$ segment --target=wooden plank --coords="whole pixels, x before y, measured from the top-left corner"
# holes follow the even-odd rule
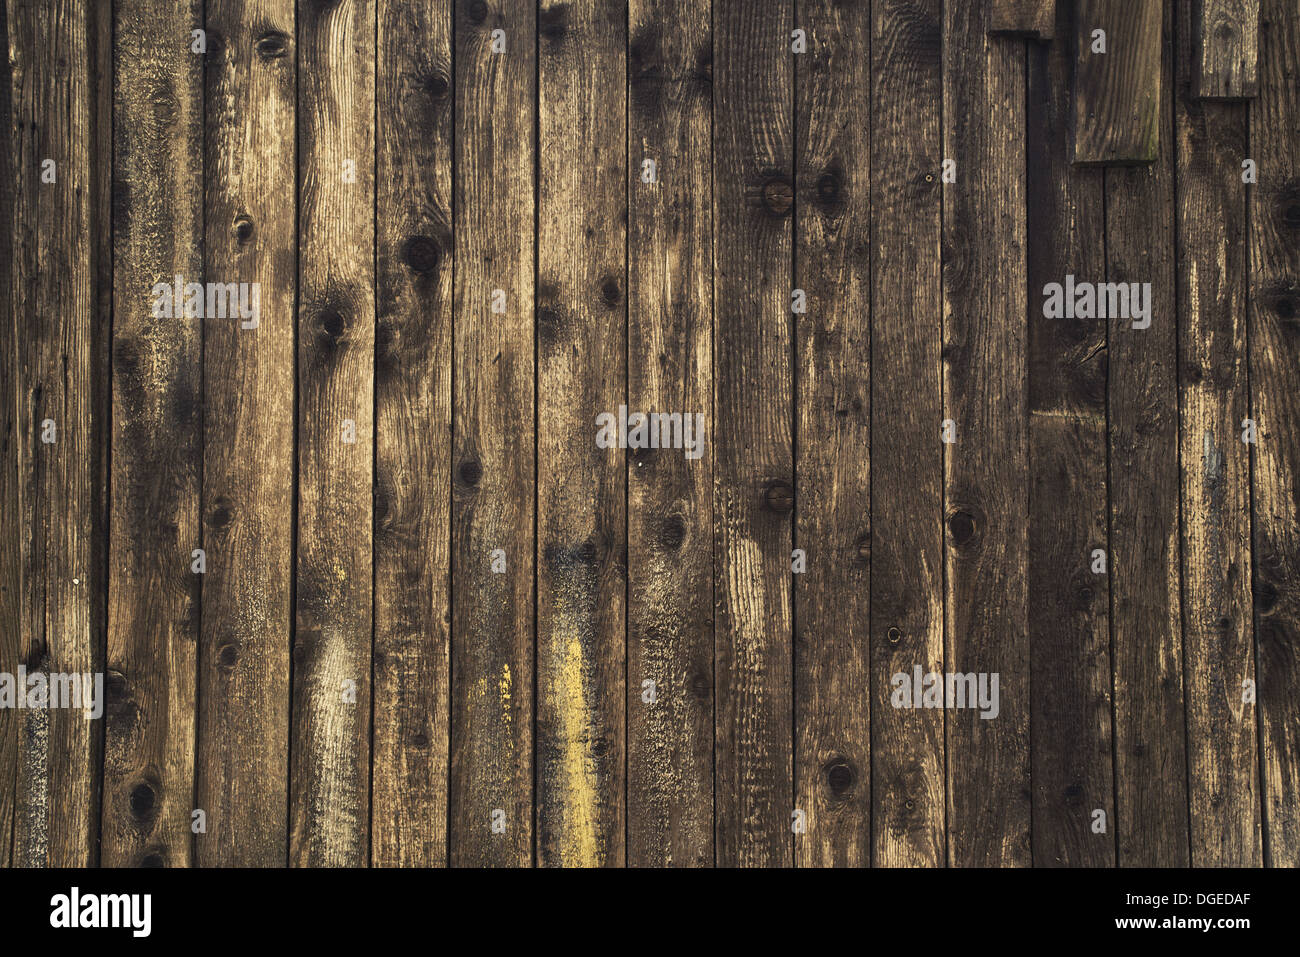
[[[946,716],[949,863],[955,866],[1027,865],[1030,860],[1027,592],[1026,290],[1024,145],[1025,45],[987,37],[988,10],[980,4],[944,5],[944,157],[955,160],[957,181],[944,190],[944,418],[953,420],[955,443],[945,445],[946,599],[945,671],[960,674],[976,674],[999,675],[998,717],[983,719],[979,708],[952,709]]]
[[[1195,100],[1190,1],[1184,0],[1177,7],[1178,68],[1176,108],[1180,419],[1184,644],[1192,866],[1250,866],[1261,861],[1255,705],[1244,702],[1243,681],[1255,679],[1251,610],[1250,491],[1249,451],[1241,436],[1249,410],[1246,375],[1247,248],[1245,187],[1241,178],[1241,159],[1248,130],[1246,106]]]
[[[1160,50],[1162,23],[1160,0],[1078,0],[1075,22],[1075,53],[1073,143],[1073,163],[1117,165],[1152,162],[1157,156],[1161,94]]]
[[[912,674],[917,663],[927,672],[943,670],[944,612],[942,533],[943,501],[943,451],[936,439],[936,425],[943,418],[940,364],[942,325],[941,248],[942,189],[941,116],[942,76],[941,3],[889,0],[873,4],[872,57],[871,352],[875,367],[870,396],[872,479],[866,561],[870,561],[871,661],[871,769],[873,860],[880,866],[941,866],[945,863],[944,717],[938,710],[893,708],[893,674]]]
[[[792,653],[791,566],[794,483],[792,450],[791,269],[791,221],[795,201],[792,158],[793,75],[791,6],[776,0],[723,0],[714,7],[715,53],[714,167],[715,285],[714,292],[715,406],[711,432],[715,468],[716,863],[725,866],[790,865],[792,858]]]
[[[447,861],[447,789],[449,721],[450,532],[448,491],[450,487],[452,247],[451,168],[452,123],[450,6],[416,6],[385,0],[379,10],[377,200],[376,449],[374,713],[372,795],[372,864],[383,866],[441,866]]]
[[[1104,565],[1098,572],[1096,551],[1107,552],[1106,397],[1107,325],[1103,318],[1045,316],[1045,290],[1068,282],[1105,283],[1103,170],[1072,167],[1068,157],[1071,56],[1065,43],[1028,48],[1026,165],[1028,258],[1030,519],[1029,524],[1029,604],[1031,723],[1035,740],[1050,743],[1032,751],[1033,811],[1033,859],[1036,866],[1113,866],[1115,859],[1111,734],[1108,578]],[[1098,809],[1105,815],[1105,830],[1094,829]]]
[[[22,206],[29,177],[19,177],[21,170],[34,168],[19,148],[25,137],[22,116],[14,110],[13,83],[16,59],[13,55],[7,2],[0,5],[0,36],[4,37],[6,56],[0,67],[0,112],[6,119],[0,126],[0,222],[5,228],[4,268],[0,268],[0,301],[8,311],[0,320],[0,672],[16,675],[21,659],[24,584],[21,541],[26,517],[20,506],[21,428],[19,418],[18,318],[24,298],[26,262],[19,245],[20,223],[14,217]],[[12,863],[13,820],[20,722],[16,711],[0,708],[0,866],[9,867]]]
[[[534,496],[534,191],[536,76],[536,9],[528,0],[458,3],[455,29],[455,245],[452,534],[453,583],[450,820],[451,864],[528,866],[533,854]],[[501,30],[506,52],[491,53],[492,33]],[[494,289],[504,292],[504,313],[492,313]],[[495,550],[506,570],[493,572]]]
[[[375,10],[366,0],[342,0],[336,3],[302,5],[298,21],[299,97],[298,541],[292,703],[290,790],[290,863],[296,866],[360,866],[368,857],[372,630],[372,523],[374,323],[374,123]]]
[[[203,21],[200,2],[188,2],[161,9],[140,0],[120,0],[115,9],[114,45],[112,454],[105,746],[101,863],[105,866],[189,866],[192,854],[191,816],[194,792],[196,648],[199,636],[201,574],[195,573],[193,551],[201,545],[199,508],[202,470],[202,420],[201,319],[178,310],[174,318],[154,317],[155,284],[202,283],[203,195],[203,58],[190,51],[191,30]]]
[[[1177,342],[1174,236],[1174,144],[1171,98],[1165,98],[1160,111],[1161,134],[1158,158],[1152,165],[1105,170],[1107,275],[1111,282],[1151,282],[1151,326],[1137,331],[1127,319],[1115,318],[1109,324],[1109,467],[1110,521],[1109,574],[1114,680],[1114,717],[1117,849],[1119,866],[1185,867],[1188,863],[1188,815],[1183,681],[1181,577],[1179,547],[1179,496]],[[1173,77],[1172,7],[1167,9],[1162,52],[1163,89]]]
[[[798,397],[796,435],[808,437],[796,449],[795,545],[804,552],[808,570],[794,575],[795,665],[795,806],[806,811],[808,830],[795,841],[795,862],[801,866],[868,866],[871,860],[870,596],[871,302],[871,11],[869,5],[841,6],[830,0],[803,0],[795,6],[796,24],[808,35],[808,53],[795,57],[796,135],[795,287],[805,290],[806,313],[795,313]]]
[[[713,646],[712,455],[693,460],[677,453],[633,454],[628,463],[627,859],[630,866],[709,865],[713,864]],[[712,356],[712,4],[707,0],[633,0],[629,6],[628,93],[628,404],[631,409],[709,413],[711,406]],[[656,162],[654,183],[641,179],[645,159]],[[654,682],[654,703],[644,700],[646,680]]]
[[[256,310],[211,317],[204,324],[204,469],[202,530],[208,565],[202,594],[196,807],[206,812],[206,830],[195,836],[195,862],[200,866],[284,866],[288,836],[287,809],[293,518],[295,265],[284,252],[296,244],[295,162],[286,146],[295,132],[295,11],[291,0],[252,4],[245,0],[210,0],[206,9],[206,276],[211,283],[247,283],[248,307],[256,283]]]
[[[1196,14],[1196,88],[1198,97],[1212,99],[1243,99],[1256,97],[1258,89],[1258,69],[1260,0],[1198,0]],[[1296,14],[1293,7],[1288,13]]]
[[[595,424],[602,412],[617,416],[626,386],[626,7],[618,3],[587,6],[543,1],[538,12],[539,141],[537,306],[542,332],[538,340],[538,401],[537,572],[537,845],[539,865],[620,866],[625,860],[625,728],[626,454],[617,447],[599,448]],[[660,449],[658,455],[684,454],[679,450]]]
[[[1052,40],[1057,34],[1057,0],[991,0],[991,7],[989,32],[993,34],[1005,34],[1023,36],[1039,40]]]
[[[1249,328],[1251,401],[1260,436],[1252,471],[1255,578],[1254,601],[1265,845],[1265,864],[1278,867],[1300,867],[1300,730],[1295,719],[1295,702],[1300,699],[1300,665],[1294,652],[1300,631],[1300,504],[1292,491],[1300,485],[1300,448],[1295,441],[1294,423],[1300,419],[1300,342],[1297,312],[1300,307],[1300,110],[1300,93],[1295,82],[1295,64],[1300,63],[1300,21],[1292,4],[1283,0],[1264,0],[1259,99],[1251,106],[1249,140],[1260,185],[1248,187],[1251,273]]]

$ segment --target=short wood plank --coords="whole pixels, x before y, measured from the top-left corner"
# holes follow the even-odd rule
[[[618,4],[581,5],[548,1],[539,4],[538,343],[538,430],[537,657],[537,849],[541,866],[621,866],[625,859],[625,719],[626,465],[632,450],[597,446],[595,425],[602,412],[617,416],[626,391],[626,6]],[[658,449],[658,456],[683,455],[681,449]]]
[[[1033,857],[1035,866],[1113,866],[1115,858],[1112,765],[1108,594],[1109,573],[1095,555],[1107,553],[1106,396],[1106,320],[1044,316],[1045,289],[1053,284],[1105,282],[1103,170],[1073,167],[1068,156],[1071,57],[1066,43],[1028,47],[1027,183],[1030,495],[1029,559],[1029,630],[1031,637],[1031,724],[1035,740],[1051,744],[1032,749],[1033,813]],[[1105,815],[1103,831],[1095,829],[1097,810]]]
[[[1287,0],[1265,0],[1262,11],[1260,90],[1250,110],[1250,145],[1258,170],[1258,185],[1248,187],[1251,273],[1249,331],[1252,412],[1258,424],[1259,443],[1254,449],[1253,494],[1255,584],[1254,607],[1258,661],[1257,670],[1266,865],[1278,867],[1300,867],[1300,735],[1295,708],[1300,696],[1300,664],[1294,651],[1300,631],[1300,505],[1293,491],[1300,482],[1300,450],[1293,426],[1300,418],[1300,170],[1300,92],[1295,81],[1295,67],[1300,61],[1300,18]]]
[[[203,544],[209,561],[202,594],[196,807],[205,811],[207,829],[194,836],[197,866],[284,866],[287,843],[294,448],[294,306],[297,277],[293,259],[283,253],[296,244],[295,162],[287,144],[295,131],[295,12],[291,0],[254,4],[244,0],[209,0],[206,10],[206,272],[209,282],[258,284],[256,318],[230,313],[204,321],[204,435]]]
[[[712,455],[707,451],[695,461],[674,452],[632,455],[628,459],[627,859],[630,866],[705,866],[713,864],[713,586]],[[709,424],[712,372],[712,4],[707,0],[632,0],[629,6],[628,93],[628,404],[630,409],[704,413]],[[655,162],[654,183],[642,179],[646,159]],[[646,681],[653,681],[653,702],[646,701]]]
[[[802,866],[868,866],[871,859],[870,608],[871,270],[871,12],[868,5],[841,6],[830,0],[802,0],[795,6],[796,25],[808,35],[808,53],[795,56],[796,177],[795,286],[804,290],[806,312],[796,313],[797,434],[807,439],[797,445],[795,545],[803,551],[807,570],[794,575],[794,612],[797,625],[795,689],[795,802],[807,815],[808,832],[795,838],[795,864]]]
[[[536,80],[536,9],[530,0],[457,3],[455,27],[455,243],[452,536],[452,652],[450,852],[452,866],[528,866],[533,860],[534,490],[534,200]],[[492,53],[493,31],[500,30],[506,52]],[[502,290],[504,312],[493,313],[494,290]],[[495,557],[504,562],[504,571],[493,571]]]
[[[1190,1],[1177,5],[1178,73],[1176,86],[1177,186],[1181,497],[1185,683],[1192,866],[1253,866],[1262,862],[1255,703],[1247,703],[1243,682],[1256,679],[1251,606],[1250,455],[1243,438],[1243,420],[1249,416],[1246,326],[1248,267],[1246,188],[1242,182],[1241,158],[1248,131],[1246,106],[1195,99]]]
[[[991,0],[991,7],[989,32],[995,34],[1006,34],[1026,37],[1039,40],[1052,40],[1057,34],[1057,0]]]
[[[944,6],[944,157],[955,160],[957,181],[944,189],[944,417],[953,421],[955,443],[945,445],[945,493],[947,612],[944,670],[951,673],[999,675],[999,713],[995,719],[981,719],[978,707],[946,711],[949,863],[954,866],[1005,866],[1030,864],[1028,564],[1028,458],[1026,417],[1025,106],[1025,45],[987,36],[988,9],[980,4],[948,4]],[[937,441],[941,423],[933,423]]]
[[[1157,160],[1148,166],[1109,169],[1105,171],[1107,276],[1114,283],[1151,282],[1151,326],[1140,330],[1123,318],[1110,319],[1108,349],[1110,543],[1109,551],[1114,689],[1116,813],[1111,825],[1117,832],[1119,866],[1185,867],[1188,863],[1188,815],[1183,679],[1181,573],[1180,568],[1176,280],[1172,97],[1166,97],[1160,109],[1161,136]],[[1172,8],[1167,8],[1161,68],[1169,84],[1173,75]]]
[[[374,338],[374,131],[375,7],[364,0],[342,0],[336,3],[309,3],[298,6],[298,120],[299,206],[298,229],[298,537],[292,703],[290,789],[290,863],[295,866],[360,866],[368,861],[372,621],[372,513]]]
[[[1196,90],[1201,99],[1247,99],[1256,96],[1259,86],[1259,40],[1260,0],[1198,0],[1196,15]],[[1296,13],[1293,7],[1286,14],[1293,18]]]
[[[154,317],[155,284],[203,283],[203,57],[191,52],[191,31],[202,23],[202,4],[190,1],[161,8],[140,0],[122,0],[116,5],[114,28],[112,466],[104,774],[101,862],[104,866],[188,866],[191,862],[195,759],[195,684],[202,576],[193,570],[201,540],[199,509],[203,468],[202,418],[201,319],[178,312],[174,318]]]
[[[1160,49],[1162,20],[1160,0],[1078,0],[1075,19],[1075,52],[1073,140],[1073,163],[1081,164],[1119,165],[1152,162],[1157,155],[1161,93]]]
[[[944,717],[940,710],[893,707],[894,675],[941,671],[944,658],[943,453],[937,430],[942,417],[941,354],[942,340],[941,223],[942,185],[942,4],[884,0],[873,5],[872,56],[871,353],[875,371],[870,395],[872,476],[870,511],[858,520],[869,524],[870,537],[859,543],[860,554],[844,559],[871,563],[871,770],[873,861],[880,866],[943,866],[946,859]]]
[[[377,203],[376,444],[374,728],[372,790],[372,864],[379,866],[437,866],[446,864],[449,715],[451,406],[452,236],[452,86],[450,5],[415,5],[387,0],[379,6]]]
[[[710,453],[715,456],[716,799],[717,864],[725,866],[788,866],[792,860],[792,830],[795,824],[792,784],[792,660],[791,561],[794,500],[791,317],[791,221],[795,204],[792,147],[793,89],[792,8],[779,0],[721,0],[714,6],[714,212],[715,246],[714,333],[715,348],[714,417],[709,423]]]

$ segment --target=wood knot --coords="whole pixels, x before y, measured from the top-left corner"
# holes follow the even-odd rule
[[[789,215],[793,207],[794,195],[793,187],[789,179],[784,177],[773,177],[764,183],[762,189],[762,203],[764,208],[770,216],[780,218]]]
[[[437,271],[441,258],[441,251],[437,243],[429,237],[420,235],[408,238],[402,248],[401,257],[406,266],[417,274],[428,274]]]
[[[156,812],[157,804],[157,784],[148,780],[141,780],[134,785],[128,794],[128,804],[131,815],[137,822],[145,822],[152,818]]]
[[[853,768],[846,758],[837,755],[829,761],[825,767],[827,786],[833,796],[841,799],[847,796],[852,790],[855,780],[855,774]]]
[[[686,533],[686,527],[681,515],[669,515],[664,520],[660,528],[659,542],[662,547],[668,550],[677,550],[684,541]]]
[[[887,639],[891,645],[896,645],[900,643],[903,637],[903,634],[899,628],[895,626],[891,626],[887,631]]]
[[[764,493],[764,504],[767,509],[775,513],[784,514],[791,512],[794,506],[794,488],[787,482],[778,480],[769,484]]]
[[[255,41],[255,49],[258,56],[264,60],[272,60],[284,57],[288,50],[289,36],[284,32],[272,30],[264,33]]]
[[[478,460],[470,458],[462,462],[458,470],[458,476],[463,485],[474,487],[478,485],[480,481],[482,473],[482,467]]]
[[[239,654],[239,646],[237,642],[231,642],[221,646],[217,652],[216,660],[218,669],[227,674],[233,672],[237,662]]]
[[[247,214],[241,214],[235,218],[233,225],[233,233],[237,241],[241,246],[251,241],[255,233],[255,229],[253,221]]]
[[[227,497],[218,497],[215,501],[213,507],[209,513],[207,525],[215,529],[224,528],[230,524],[233,518],[233,504]]]
[[[601,297],[606,306],[612,307],[617,306],[621,299],[621,291],[618,283],[616,279],[612,277],[606,277],[601,284]]]
[[[466,14],[470,22],[474,24],[482,24],[487,18],[489,12],[487,3],[483,0],[471,0],[466,7]]]
[[[965,510],[959,510],[952,513],[948,519],[948,529],[954,543],[959,546],[965,545],[973,539],[977,530],[975,516]]]

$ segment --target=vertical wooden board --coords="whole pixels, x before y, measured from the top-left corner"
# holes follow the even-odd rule
[[[200,866],[283,866],[286,857],[293,515],[294,436],[295,160],[290,148],[295,128],[295,15],[292,0],[209,0],[206,9],[206,280],[238,289],[239,311],[224,291],[204,325],[204,432],[203,543],[208,563],[203,585],[199,667],[196,807],[205,811],[207,829],[195,836],[195,861]]]
[[[632,452],[628,460],[627,860],[631,866],[704,866],[713,864],[713,585],[712,456],[707,450],[694,461],[673,450]],[[709,0],[693,0],[685,5],[667,0],[632,0],[629,11],[628,88],[628,408],[710,414],[712,369],[712,7]],[[647,158],[655,163],[654,183],[642,180]],[[654,703],[646,701],[645,681],[654,681]]]
[[[1295,79],[1300,57],[1300,21],[1293,4],[1282,0],[1265,0],[1262,14],[1260,91],[1250,111],[1250,152],[1258,167],[1258,185],[1248,187],[1251,273],[1249,335],[1252,404],[1260,439],[1254,451],[1253,510],[1255,577],[1254,598],[1266,864],[1273,866],[1300,867],[1300,737],[1295,704],[1300,698],[1300,659],[1296,655],[1300,632],[1300,505],[1294,491],[1300,484],[1300,452],[1293,426],[1300,418],[1300,218],[1300,92]]]
[[[625,858],[625,593],[626,589],[625,454],[617,445],[601,448],[596,437],[602,413],[618,418],[626,387],[626,4],[542,2],[538,11],[539,157],[537,252],[538,365],[537,720],[537,843],[539,864],[577,866],[621,865]],[[658,449],[656,456],[684,454],[681,449]]]
[[[999,710],[996,718],[981,718],[979,708],[950,709],[946,714],[949,862],[956,866],[1026,865],[1030,862],[1029,701],[1029,651],[1027,635],[1027,517],[1028,499],[1026,412],[1025,62],[1024,44],[987,36],[988,12],[984,5],[948,3],[944,15],[944,157],[955,160],[957,181],[944,189],[944,415],[954,425],[956,442],[945,446],[947,608],[945,670],[956,674],[999,674]]]
[[[795,838],[795,863],[805,866],[868,866],[871,860],[870,635],[871,378],[870,374],[871,264],[871,5],[840,6],[830,0],[799,0],[794,23],[807,34],[808,52],[795,57],[796,184],[794,287],[804,289],[806,312],[796,312],[797,428],[795,546],[804,552],[807,570],[794,575],[795,665],[795,806],[806,812],[808,832]]]
[[[452,533],[452,666],[450,801],[450,855],[453,866],[530,865],[533,853],[534,501],[535,463],[534,298],[534,207],[537,11],[529,0],[457,0],[455,28],[455,244]],[[502,291],[505,312],[492,312],[496,289]],[[503,53],[492,52],[494,30],[505,45]]]
[[[1118,165],[1153,162],[1157,154],[1161,92],[1160,49],[1162,25],[1161,0],[1078,0],[1075,19],[1075,52],[1073,140],[1073,163]],[[1104,39],[1105,52],[1098,52]],[[1104,30],[1104,38],[1095,34]]]
[[[1029,544],[1030,723],[1037,748],[1032,749],[1033,857],[1036,866],[1113,866],[1115,860],[1111,728],[1108,578],[1104,565],[1098,572],[1095,551],[1107,552],[1106,397],[1106,319],[1045,315],[1048,287],[1068,285],[1067,276],[1100,286],[1105,282],[1103,170],[1072,167],[1069,161],[1069,86],[1072,62],[1067,43],[1028,47],[1026,142],[1030,495]],[[1106,830],[1095,833],[1093,815],[1099,808],[1106,816]]]
[[[1194,65],[1191,53],[1191,0],[1184,0],[1177,7],[1178,70],[1176,106],[1181,495],[1185,681],[1192,866],[1247,866],[1261,862],[1255,705],[1244,701],[1243,681],[1255,679],[1251,610],[1250,479],[1248,446],[1242,441],[1244,419],[1249,416],[1246,371],[1247,248],[1245,187],[1240,175],[1247,134],[1246,106],[1195,100],[1193,93]]]
[[[1114,319],[1109,323],[1108,364],[1110,540],[1109,576],[1114,683],[1115,821],[1119,866],[1188,866],[1188,815],[1183,679],[1179,506],[1177,343],[1174,236],[1174,148],[1171,95],[1161,102],[1159,155],[1153,165],[1105,170],[1107,275],[1111,282],[1151,282],[1151,326],[1135,330],[1130,320]],[[1172,9],[1167,9],[1162,54],[1163,89],[1172,89],[1173,53]]]
[[[19,108],[24,101],[22,60],[14,54],[15,45],[28,50],[21,24],[27,21],[11,19],[7,3],[0,4],[0,36],[4,37],[6,57],[0,68],[0,112],[5,118],[0,130],[0,221],[5,227],[4,259],[0,260],[0,299],[7,311],[0,319],[0,671],[15,675],[22,660],[26,581],[22,540],[31,526],[19,476],[25,460],[28,420],[19,414],[27,403],[18,398],[23,389],[19,356],[19,315],[30,315],[27,299],[30,278],[34,273],[34,249],[23,239],[31,233],[25,215],[36,178],[31,172],[38,168],[32,154],[29,111]],[[18,711],[0,708],[0,866],[11,866],[13,828],[21,720]]]
[[[1057,0],[991,0],[990,32],[996,34],[1006,34],[1024,36],[1040,40],[1050,40],[1057,35]]]
[[[924,672],[941,671],[944,657],[943,455],[938,426],[943,417],[940,366],[942,326],[941,247],[942,189],[942,119],[942,11],[938,1],[878,0],[873,5],[872,47],[871,356],[874,372],[870,397],[872,474],[869,537],[860,560],[870,562],[871,664],[871,772],[873,861],[882,866],[942,866],[945,862],[944,716],[939,710],[895,708],[891,702],[894,674],[911,674],[918,663]]]
[[[715,282],[714,299],[715,379],[713,437],[715,504],[715,772],[717,863],[726,866],[788,866],[792,859],[792,662],[791,563],[794,498],[791,328],[793,175],[792,156],[793,70],[791,6],[776,0],[720,0],[715,4],[714,175]]]
[[[1218,99],[1242,99],[1255,97],[1258,90],[1258,68],[1260,0],[1196,0],[1195,49],[1196,91],[1201,98]],[[1294,19],[1297,11],[1292,7],[1287,13]]]
[[[298,528],[295,632],[293,650],[290,793],[290,862],[296,866],[360,866],[368,859],[372,627],[372,528],[374,309],[374,134],[375,8],[368,0],[342,0],[332,3],[307,2],[298,8],[299,105]]]
[[[112,368],[112,459],[104,779],[101,862],[104,866],[189,866],[192,848],[191,815],[194,792],[195,692],[201,575],[194,573],[194,550],[200,548],[199,505],[202,468],[201,318],[185,315],[185,285],[202,282],[203,194],[203,58],[190,51],[191,31],[202,24],[201,5],[191,1],[161,10],[138,0],[122,0],[115,6],[113,192],[114,277]],[[181,307],[172,318],[154,315],[154,305],[167,305],[162,286],[173,286],[182,283]]]
[[[437,866],[446,864],[450,594],[449,545],[452,238],[451,178],[452,116],[451,14],[450,5],[415,5],[386,0],[380,6],[378,59],[376,407],[375,542],[374,764],[372,778],[372,864],[386,866]]]

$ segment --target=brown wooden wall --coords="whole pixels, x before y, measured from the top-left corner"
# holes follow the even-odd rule
[[[7,0],[4,16],[0,436],[0,672],[103,673],[107,708],[97,721],[72,709],[0,708],[0,861],[17,866],[660,865],[1300,865],[1300,7],[1287,0]],[[598,416],[618,411],[703,414],[704,453],[598,444]],[[1078,282],[1150,284],[1150,320],[1045,316],[1045,286]],[[895,674],[996,673],[999,709],[896,707]],[[155,283],[257,283],[258,318],[157,314]]]

